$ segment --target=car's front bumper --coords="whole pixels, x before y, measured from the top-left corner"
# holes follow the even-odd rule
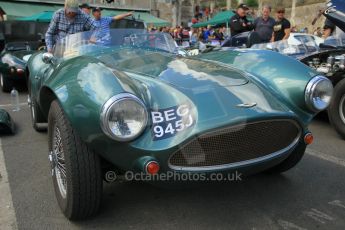
[[[302,128],[297,121],[286,119],[277,119],[275,120],[270,120],[246,123],[246,124],[228,127],[221,129],[213,130],[196,136],[192,136],[178,145],[165,149],[164,148],[152,150],[148,144],[146,149],[138,149],[122,143],[112,147],[103,142],[98,144],[104,151],[98,153],[122,172],[130,171],[137,172],[144,172],[148,163],[153,161],[158,163],[160,167],[159,173],[163,173],[172,172],[181,174],[190,173],[195,174],[202,173],[206,175],[214,173],[226,173],[238,171],[242,173],[249,174],[262,171],[276,165],[285,159],[300,145],[305,145],[303,137],[307,131]]]

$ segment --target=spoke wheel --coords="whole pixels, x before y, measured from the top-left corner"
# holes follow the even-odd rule
[[[64,215],[71,220],[81,220],[91,217],[97,213],[101,202],[102,192],[102,176],[101,165],[99,156],[95,153],[85,144],[71,125],[65,115],[63,110],[58,101],[54,100],[51,105],[48,118],[48,124],[49,158],[51,165],[51,171],[53,179],[53,183],[56,197],[59,205]]]
[[[52,169],[52,175],[55,176],[57,183],[61,195],[65,200],[67,193],[67,189],[66,172],[65,159],[64,152],[61,139],[61,135],[60,130],[59,128],[55,126],[53,133],[53,149],[51,153],[50,158]]]

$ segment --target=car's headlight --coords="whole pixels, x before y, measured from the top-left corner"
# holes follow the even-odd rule
[[[140,99],[133,95],[128,93],[121,93],[109,99],[103,106],[101,114],[101,126],[104,133],[111,138],[118,141],[130,141],[134,139],[140,135],[146,127],[148,119],[148,114],[146,108],[144,104]]]
[[[312,78],[307,85],[305,92],[305,100],[306,104],[311,111],[318,112],[324,110],[328,107],[331,101],[333,92],[333,86],[331,81],[327,78],[323,76],[317,76],[313,78]]]

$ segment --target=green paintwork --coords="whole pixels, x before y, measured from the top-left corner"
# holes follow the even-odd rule
[[[309,123],[312,117],[305,104],[304,99],[304,91],[306,85],[312,77],[319,75],[316,71],[306,67],[303,63],[297,62],[292,58],[284,56],[276,52],[264,50],[244,50],[238,49],[234,50],[226,48],[224,50],[217,52],[213,52],[202,55],[201,58],[224,63],[235,67],[252,75],[252,80],[258,83],[274,94],[274,95],[282,100],[307,123]]]
[[[210,53],[194,57],[179,57],[173,54],[145,49],[123,48],[108,48],[85,56],[81,56],[64,60],[55,60],[53,64],[43,64],[42,59],[42,53],[37,53],[30,58],[28,65],[30,73],[29,87],[33,98],[41,108],[45,116],[47,116],[52,98],[57,98],[72,126],[85,142],[104,158],[119,168],[125,170],[136,169],[141,170],[143,163],[152,158],[161,163],[161,171],[170,170],[167,164],[169,156],[185,143],[197,135],[216,129],[247,122],[271,119],[292,119],[298,122],[305,133],[309,123],[315,114],[307,110],[304,104],[304,90],[307,83],[316,73],[297,61],[273,52],[253,50],[229,50]],[[150,123],[141,136],[129,143],[119,143],[107,137],[100,128],[100,112],[103,105],[109,98],[123,92],[129,92],[140,98],[147,105],[148,111],[173,107],[177,105],[186,104],[192,105],[192,111],[196,118],[195,126],[172,137],[157,141],[153,141]],[[238,108],[237,104],[256,102],[257,106],[248,109]]]

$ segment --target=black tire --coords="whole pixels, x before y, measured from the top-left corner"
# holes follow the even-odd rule
[[[266,172],[272,174],[278,174],[287,171],[297,165],[298,161],[299,163],[300,161],[304,155],[306,149],[306,145],[303,143],[299,143],[299,144],[295,149],[289,156],[289,157],[277,165],[267,170]]]
[[[3,92],[10,92],[12,90],[13,84],[12,80],[11,80],[6,77],[1,73],[0,74],[0,86]]]
[[[33,128],[38,132],[42,132],[47,131],[47,126],[39,123],[44,123],[46,120],[41,110],[38,106],[35,101],[30,94],[29,97],[29,103],[31,119]]]
[[[71,126],[58,102],[54,100],[51,105],[48,118],[48,125],[49,147],[50,157],[52,165],[52,173],[55,192],[58,203],[62,211],[67,218],[71,220],[80,220],[88,218],[94,215],[98,212],[102,196],[102,177],[101,172],[100,159],[80,138]],[[53,170],[54,166],[54,156],[56,161],[60,162],[59,166],[65,165],[65,180],[58,180],[59,172],[63,172],[63,170]],[[60,154],[53,150],[54,144],[59,146]],[[59,182],[63,183],[67,186],[59,186]],[[62,192],[65,187],[65,194]]]
[[[328,109],[328,113],[329,119],[331,124],[343,139],[345,139],[345,79],[343,79],[335,86],[332,100]]]

